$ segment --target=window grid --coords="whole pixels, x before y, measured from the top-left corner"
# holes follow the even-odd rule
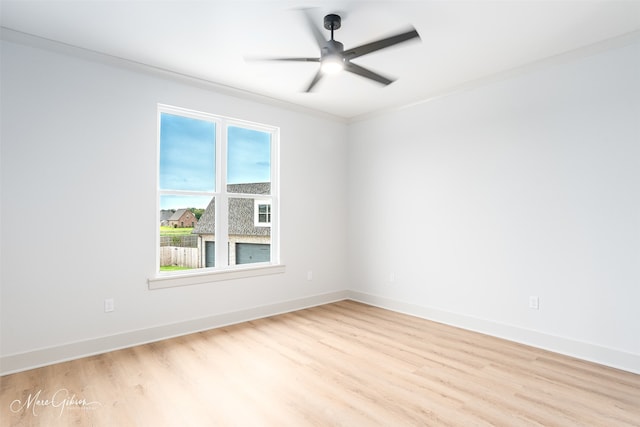
[[[271,226],[277,212],[272,206],[277,206],[277,183],[279,132],[277,128],[209,114],[159,104],[158,111],[158,136],[160,145],[160,130],[162,114],[168,114],[197,119],[213,123],[215,127],[215,174],[213,191],[200,191],[160,188],[159,180],[158,201],[164,196],[199,196],[208,198],[215,201],[215,245],[208,245],[215,248],[215,262],[211,262],[216,270],[234,268],[229,264],[233,257],[226,248],[231,246],[229,236],[229,202],[231,198],[260,199],[262,206],[268,206],[268,211],[262,214],[261,225],[270,226],[270,259],[268,263],[272,265],[279,265],[279,245],[277,227]],[[227,170],[228,130],[231,126],[268,133],[270,137],[270,159],[269,194],[237,193],[228,191]],[[204,240],[201,244],[201,265],[198,270],[206,268],[207,264]],[[158,270],[160,270],[160,258],[158,255]]]

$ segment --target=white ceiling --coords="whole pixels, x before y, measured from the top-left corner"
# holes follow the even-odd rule
[[[242,1],[157,1],[89,0],[61,1],[1,0],[1,25],[6,28],[251,92],[343,117],[350,118],[431,98],[468,84],[569,51],[640,30],[640,1],[561,1],[557,0],[463,1]],[[344,73],[323,79],[312,93],[302,93],[316,72],[318,63],[246,62],[246,56],[319,56],[318,47],[305,22],[301,8],[307,8],[321,29],[324,15],[335,12],[342,16],[342,28],[334,35],[347,49],[415,27],[421,35],[421,41],[412,41],[359,58],[353,62],[399,80],[385,87],[352,74]]]

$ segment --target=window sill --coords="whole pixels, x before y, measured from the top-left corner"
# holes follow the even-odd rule
[[[152,290],[200,284],[213,282],[276,274],[280,274],[285,272],[285,265],[264,265],[258,266],[213,271],[209,270],[192,273],[167,273],[148,279],[148,288]]]

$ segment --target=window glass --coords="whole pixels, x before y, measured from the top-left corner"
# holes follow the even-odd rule
[[[158,174],[159,232],[158,259],[160,273],[199,269],[229,269],[236,265],[258,263],[278,263],[277,230],[273,228],[278,211],[273,210],[278,188],[274,185],[274,144],[278,143],[278,132],[276,128],[221,117],[167,106],[159,106],[159,153]],[[226,171],[226,175],[215,172]]]
[[[271,179],[271,133],[234,126],[229,126],[227,130],[228,140],[227,154],[228,152],[227,177],[228,191],[232,193],[245,192],[255,194],[270,194],[270,188],[262,186],[260,192],[256,189],[249,186],[238,186],[237,184],[269,183]]]
[[[159,185],[161,189],[170,190],[211,191],[215,190],[215,138],[216,134],[215,123],[209,121],[169,114],[162,112],[160,127],[160,168]]]
[[[255,201],[251,198],[232,197],[229,200],[228,216],[229,220],[229,232],[228,236],[229,246],[229,261],[230,265],[264,262],[270,262],[271,231],[270,228],[257,226],[254,221],[256,205]]]
[[[168,271],[189,270],[202,267],[201,259],[198,249],[198,236],[195,232],[204,212],[211,201],[211,197],[205,196],[194,196],[160,195],[160,225],[159,258],[160,271]]]
[[[267,224],[271,222],[270,204],[259,204],[258,207],[258,223],[261,224]]]
[[[254,206],[254,226],[269,227],[271,224],[271,204],[269,200],[256,199]]]

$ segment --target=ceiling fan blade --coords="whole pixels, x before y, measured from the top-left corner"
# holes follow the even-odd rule
[[[250,61],[284,61],[305,62],[320,62],[320,58],[314,58],[294,57],[245,57],[245,60]]]
[[[303,13],[307,22],[307,26],[308,26],[319,48],[322,49],[326,43],[326,40],[320,28],[318,28],[314,22],[314,18],[311,15],[310,10],[312,10],[308,8],[300,9]]]
[[[345,62],[344,69],[347,71],[375,81],[384,85],[388,85],[394,81],[381,75],[374,72],[365,68],[349,62]]]
[[[311,92],[314,87],[322,77],[323,75],[322,71],[320,70],[318,70],[318,71],[311,82],[310,83],[305,92]]]
[[[348,60],[359,57],[372,52],[406,41],[416,38],[421,38],[415,29],[412,30],[376,41],[353,48],[344,51],[344,57]]]

